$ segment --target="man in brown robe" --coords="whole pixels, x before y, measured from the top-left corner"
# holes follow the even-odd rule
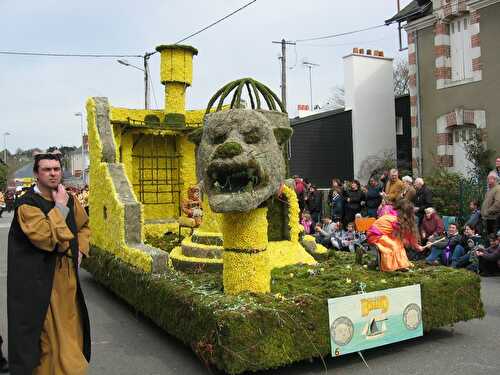
[[[79,267],[82,256],[88,256],[90,231],[88,227],[88,216],[78,200],[68,194],[61,184],[62,171],[59,154],[40,154],[35,157],[34,173],[37,178],[37,184],[26,192],[16,203],[15,214],[9,234],[8,265],[8,285],[9,351],[10,373],[14,375],[85,375],[90,357],[90,328],[87,311],[78,276]]]

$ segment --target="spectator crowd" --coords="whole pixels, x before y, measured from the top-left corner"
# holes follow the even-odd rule
[[[325,205],[320,191],[305,178],[294,176],[294,186],[298,197],[301,214],[300,222],[304,228],[304,232],[315,237],[317,243],[334,250],[355,252],[359,249],[367,251],[370,244],[370,233],[379,233],[376,222],[380,227],[382,217],[399,217],[399,222],[390,222],[395,231],[389,233],[389,237],[397,235],[397,224],[414,222],[415,230],[408,227],[407,231],[415,234],[403,241],[407,257],[411,260],[423,260],[431,265],[444,265],[456,268],[465,268],[483,275],[500,275],[500,167],[498,164],[496,169],[487,176],[487,191],[481,202],[474,200],[469,203],[470,212],[460,227],[456,217],[441,216],[433,206],[433,193],[422,178],[400,177],[397,169],[386,171],[380,176],[372,176],[365,187],[357,180],[343,182],[333,177]],[[406,213],[401,215],[403,208]]]

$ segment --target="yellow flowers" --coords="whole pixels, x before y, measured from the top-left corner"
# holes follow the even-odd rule
[[[283,194],[286,198],[288,202],[289,206],[289,217],[290,239],[293,242],[299,242],[299,234],[301,231],[301,226],[299,223],[299,215],[300,211],[297,197],[295,191],[291,188],[284,184],[283,189]]]
[[[128,263],[146,272],[151,272],[152,268],[152,258],[146,253],[138,249],[135,249],[131,247],[125,247],[125,250],[121,258]]]
[[[313,265],[317,263],[313,257],[297,242],[287,241],[268,242],[267,252],[269,253],[271,269],[278,268],[290,265],[299,264],[299,263]]]
[[[177,233],[178,229],[178,224],[176,223],[161,223],[159,224],[147,224],[143,225],[143,229],[145,237],[146,236],[150,236],[159,238],[163,236],[166,232],[172,232]]]
[[[161,54],[161,61],[160,74],[162,82],[176,82],[185,83],[188,87],[192,82],[192,60],[194,55],[197,55],[197,50],[191,46],[175,45],[171,45],[169,46],[159,46],[155,49]]]
[[[89,197],[90,213],[91,243],[101,249],[111,252],[125,261],[146,272],[151,272],[152,264],[152,259],[148,254],[139,250],[127,246],[125,240],[124,208],[118,197],[106,163],[102,162],[102,146],[95,121],[95,102],[90,98],[87,103],[90,164],[90,192]]]
[[[249,291],[259,293],[266,293],[270,291],[271,277],[268,251],[263,251],[255,253],[234,252],[225,250],[223,257],[223,275],[224,293],[232,295],[236,295],[245,291]]]
[[[181,188],[181,200],[186,198],[189,187],[193,186],[197,184],[196,169],[195,149],[195,145],[188,141],[187,137],[184,135],[178,137],[178,153],[183,156],[180,160],[180,170],[179,172],[182,179],[183,184]]]
[[[244,291],[250,291],[260,293],[265,293],[270,291],[270,265],[269,252],[265,251],[268,243],[267,232],[267,208],[260,208],[244,213],[226,213],[221,215],[221,227],[224,238],[223,273],[223,278],[224,290],[226,294],[236,295]]]
[[[249,212],[239,213],[226,213],[221,215],[221,229],[224,239],[224,249],[235,249],[251,251],[262,251],[266,249],[268,243],[267,230],[268,225],[267,218],[267,208],[259,208]]]

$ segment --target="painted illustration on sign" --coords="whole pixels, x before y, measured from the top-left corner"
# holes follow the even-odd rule
[[[423,335],[420,284],[404,287],[331,299],[328,300],[329,318],[331,339],[332,355],[336,356],[360,351],[416,337]]]

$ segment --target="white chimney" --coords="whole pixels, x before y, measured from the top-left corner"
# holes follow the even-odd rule
[[[370,55],[364,54],[364,50],[355,48],[351,54],[344,57],[345,91],[345,110],[352,110],[352,120],[354,171],[355,178],[360,178],[359,171],[362,164],[368,157],[381,154],[388,151],[396,153],[395,110],[395,100],[393,86],[393,59],[384,57],[380,50]]]

